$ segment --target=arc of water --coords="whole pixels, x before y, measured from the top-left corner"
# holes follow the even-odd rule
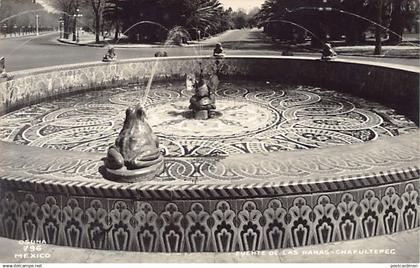
[[[277,19],[275,20],[269,20],[264,22],[264,23],[279,22],[290,24],[299,27],[301,29],[302,29],[309,33],[318,40],[322,43],[323,43],[323,39],[322,41],[318,36],[308,29],[299,24],[295,23],[291,21],[279,19],[277,21]]]
[[[141,106],[144,107],[147,101],[147,100],[155,74],[157,70],[161,57],[157,57],[152,67],[151,73],[147,84],[146,87],[143,99],[141,103]],[[179,26],[175,26],[174,28],[168,31],[168,36],[164,44],[163,49],[165,49],[170,43],[174,37],[177,32],[177,30],[179,30],[184,27]]]
[[[286,11],[290,13],[302,10],[310,10],[323,11],[321,10],[329,11],[333,11],[345,14],[359,18],[373,24],[374,25],[380,27],[380,28],[389,32],[399,37],[403,38],[403,36],[402,36],[388,28],[374,21],[360,15],[347,11],[331,7],[318,8],[312,7],[297,7],[299,8],[289,9],[286,8]],[[420,45],[407,41],[406,42],[414,46],[419,47]]]
[[[161,24],[156,22],[150,21],[141,21],[132,25],[126,30],[122,33],[120,39],[119,37],[115,43],[115,45],[118,44],[122,37],[124,35],[129,31],[136,26],[143,24],[152,24],[158,26],[162,28],[168,32],[170,31],[170,30]]]
[[[23,15],[27,14],[32,13],[43,11],[45,11],[45,9],[41,8],[43,9],[39,9],[33,10],[25,11],[12,15],[1,20],[0,23],[2,23],[13,18]]]
[[[377,23],[362,16],[353,13],[338,9],[333,8],[329,8],[330,10],[339,11],[339,12],[358,17],[374,24],[375,25],[377,25],[383,29],[387,30],[401,37],[403,37],[385,27]],[[271,20],[264,22],[267,23],[275,21],[278,21],[292,24],[306,31],[307,31],[313,36],[319,40],[322,41],[320,38],[315,35],[315,34],[304,27],[300,25],[290,21],[284,20]],[[320,10],[318,8],[306,7],[302,7],[291,10],[285,9],[289,12],[306,9],[316,10]],[[384,57],[394,49],[391,49],[379,56],[382,58]],[[406,42],[416,47],[420,46],[411,42]],[[371,68],[368,72],[368,76],[370,76],[372,72],[372,66]],[[363,87],[366,83],[360,86]],[[401,45],[401,43],[397,45]]]

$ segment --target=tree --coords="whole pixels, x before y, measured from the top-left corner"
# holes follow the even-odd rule
[[[64,32],[64,38],[68,39],[70,32],[73,32],[73,35],[76,36],[76,17],[74,16],[77,12],[77,11],[81,12],[81,10],[91,10],[94,16],[94,28],[97,44],[100,40],[102,14],[105,6],[106,0],[43,0],[53,7],[58,10],[63,14]]]
[[[184,1],[189,8],[185,14],[186,22],[185,20],[185,25],[188,29],[194,27],[199,29],[204,32],[209,32],[215,33],[219,32],[218,26],[220,23],[221,17],[218,15],[222,15],[223,11],[221,4],[218,0],[195,0],[191,1]]]
[[[390,24],[401,25],[401,19],[400,12],[395,10],[396,7],[400,11],[400,2],[407,1],[416,1],[414,0],[330,0],[326,1],[318,0],[267,0],[262,6],[261,11],[256,15],[256,19],[263,25],[268,33],[274,36],[281,34],[287,38],[291,38],[292,34],[298,27],[307,29],[311,34],[311,40],[313,45],[320,45],[328,39],[334,38],[339,40],[343,34],[345,36],[347,44],[356,45],[365,42],[365,33],[369,27],[375,26],[376,47],[379,52],[381,39],[384,32],[383,28]],[[403,33],[400,25],[397,36]],[[286,25],[286,21],[295,26]],[[395,16],[390,16],[392,9]],[[281,19],[281,23],[275,22]]]
[[[415,0],[392,0],[391,5],[392,3],[392,10],[390,15],[391,19],[389,28],[391,30],[389,39],[389,43],[396,44],[400,43],[402,40],[402,35],[405,27],[409,28],[411,23],[412,25],[416,20],[416,16],[419,11],[419,2]]]
[[[168,1],[166,6],[162,6],[162,1],[148,0],[124,0],[119,3],[121,10],[122,17],[121,18],[122,31],[126,33],[130,41],[135,42],[147,42],[162,41],[168,32],[165,30],[166,26],[162,25],[163,17],[169,18],[167,14],[168,12],[168,5],[173,3],[173,1]]]
[[[77,5],[76,0],[51,0],[47,1],[49,5],[60,11],[61,14],[62,12],[64,36],[62,36],[66,39],[68,39],[70,35],[70,33],[73,29],[74,28],[71,24],[73,17],[72,15],[75,13],[75,9],[77,8],[76,3]]]
[[[103,19],[109,21],[113,24],[115,32],[114,39],[116,42],[119,38],[119,37],[121,22],[123,16],[122,1],[124,0],[107,0],[104,7],[103,12]]]
[[[254,27],[257,26],[257,21],[255,20],[255,16],[260,12],[260,8],[256,7],[255,7],[249,11],[247,15],[248,23],[250,27]]]
[[[149,42],[166,40],[169,29],[176,27],[181,31],[187,31],[190,37],[199,38],[199,35],[208,35],[220,32],[232,27],[231,18],[232,11],[224,10],[219,0],[119,0],[112,4],[109,8],[105,7],[104,18],[109,19],[117,17],[121,26],[123,31],[126,32],[130,40],[135,41],[142,41]],[[107,3],[115,1],[108,0]],[[115,16],[118,12],[119,16]]]
[[[95,25],[95,42],[97,43],[101,42],[100,41],[101,23],[102,13],[104,9],[106,1],[104,0],[86,0],[89,2],[92,9],[94,13],[95,19],[94,21]]]
[[[242,10],[240,9],[232,14],[232,18],[234,25],[235,28],[240,29],[244,28],[249,26],[248,22],[249,20],[247,15],[244,10]]]
[[[301,0],[267,0],[262,6],[260,12],[255,17],[256,22],[257,20],[259,26],[263,26],[266,32],[275,38],[294,40],[303,40],[302,36],[304,36],[306,32],[310,33],[311,41],[314,46],[319,46],[326,37],[329,24],[327,19],[327,15],[317,9],[326,4],[321,1]],[[336,1],[328,3],[330,4]]]

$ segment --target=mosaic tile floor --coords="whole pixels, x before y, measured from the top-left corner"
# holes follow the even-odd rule
[[[219,156],[234,154],[270,152],[285,150],[306,149],[365,142],[387,136],[395,136],[417,130],[417,126],[403,116],[396,114],[393,110],[377,104],[336,92],[308,86],[293,86],[262,82],[237,81],[222,83],[217,93],[217,109],[210,120],[203,121],[191,119],[192,115],[188,108],[191,93],[182,82],[153,85],[146,104],[146,109],[149,123],[158,136],[166,156],[180,157]],[[77,151],[106,152],[108,146],[112,144],[120,131],[124,118],[125,107],[141,102],[143,95],[143,85],[132,85],[127,87],[90,92],[29,106],[0,117],[0,139],[26,145]]]

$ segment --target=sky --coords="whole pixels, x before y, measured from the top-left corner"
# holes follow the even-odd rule
[[[219,0],[224,6],[225,8],[232,7],[232,9],[236,10],[240,8],[244,9],[247,11],[251,10],[254,7],[260,7],[262,3],[264,3],[265,0]]]
[[[36,0],[37,3],[41,5],[49,12],[57,13],[56,12],[56,10],[52,7],[47,4],[48,1],[44,0]]]

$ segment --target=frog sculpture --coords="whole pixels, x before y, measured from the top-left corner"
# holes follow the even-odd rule
[[[325,43],[324,46],[322,53],[321,59],[327,61],[331,60],[337,57],[337,54],[333,49],[330,43]]]
[[[102,60],[104,62],[111,62],[115,61],[117,57],[115,51],[115,49],[113,47],[109,47],[106,54],[104,56]]]
[[[108,150],[107,156],[105,160],[105,170],[104,174],[105,178],[121,182],[134,182],[151,179],[161,173],[164,167],[163,155],[159,148],[159,143],[158,139],[145,119],[145,112],[141,106],[126,109],[126,117],[121,131],[115,142]]]
[[[217,43],[213,51],[213,57],[217,58],[221,59],[219,58],[224,58],[225,56],[225,54],[223,50],[222,45],[221,43]]]

